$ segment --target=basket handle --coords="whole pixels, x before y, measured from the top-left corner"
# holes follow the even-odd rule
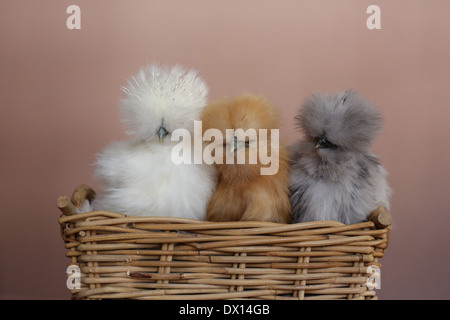
[[[64,215],[72,215],[77,214],[77,209],[83,204],[86,198],[91,204],[94,199],[96,194],[94,190],[85,184],[80,184],[82,185],[77,186],[74,191],[70,200],[69,200],[67,196],[62,196],[58,197],[57,202],[57,206]]]
[[[388,227],[392,224],[392,218],[391,214],[387,211],[385,207],[381,206],[378,209],[371,213],[370,218],[369,216],[369,221],[372,221],[377,229],[384,229]]]
[[[77,213],[76,209],[72,203],[67,197],[68,196],[61,196],[57,198],[57,206],[64,215],[73,215]]]
[[[84,184],[80,184],[82,185],[77,186],[74,191],[71,198],[71,202],[72,202],[74,206],[78,208],[81,207],[85,200],[86,198],[91,204],[94,199],[96,195],[95,191],[88,186]]]

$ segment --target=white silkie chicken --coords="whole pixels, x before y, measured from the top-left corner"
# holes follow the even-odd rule
[[[198,219],[206,219],[206,208],[217,183],[217,174],[214,166],[205,164],[176,164],[172,159],[172,149],[180,141],[171,141],[172,132],[177,129],[184,129],[188,131],[193,145],[194,137],[194,121],[199,120],[202,111],[207,102],[208,88],[204,81],[192,70],[187,70],[180,66],[167,68],[150,64],[128,80],[128,85],[122,89],[126,96],[121,100],[120,111],[127,128],[127,133],[132,139],[125,141],[115,142],[104,149],[97,159],[96,177],[104,184],[104,190],[92,203],[93,210],[105,210],[129,215],[179,217]]]

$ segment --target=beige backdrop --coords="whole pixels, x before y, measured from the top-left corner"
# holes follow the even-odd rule
[[[244,90],[264,94],[278,106],[284,122],[280,136],[288,144],[301,136],[294,128],[293,118],[302,100],[314,91],[333,92],[351,87],[361,92],[378,106],[386,120],[385,128],[373,147],[390,173],[389,181],[394,191],[392,206],[394,222],[390,247],[382,263],[382,288],[378,295],[383,299],[450,299],[449,263],[450,133],[450,85],[450,0],[424,0],[370,1],[354,0],[286,1],[209,1],[205,0],[169,1],[98,1],[2,0],[0,6],[0,149],[1,195],[0,298],[68,299],[65,270],[68,262],[59,231],[56,198],[62,194],[69,195],[77,184],[86,183],[97,189],[101,187],[92,177],[94,155],[111,141],[125,138],[117,110],[120,88],[128,77],[146,63],[181,64],[196,69],[210,85],[210,99],[233,95]],[[375,3],[381,7],[381,30],[370,30],[366,27],[367,7]],[[81,7],[81,30],[68,30],[66,7],[75,3]]]

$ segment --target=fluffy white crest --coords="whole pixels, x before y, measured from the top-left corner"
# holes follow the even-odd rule
[[[120,109],[123,120],[127,127],[127,132],[135,141],[158,141],[158,129],[162,126],[168,131],[169,135],[165,140],[170,140],[170,135],[173,130],[183,128],[193,132],[193,120],[199,120],[202,109],[207,103],[208,88],[206,84],[197,74],[194,70],[188,70],[178,65],[169,68],[153,64],[145,67],[127,81],[127,86],[122,88],[126,95],[121,101]]]

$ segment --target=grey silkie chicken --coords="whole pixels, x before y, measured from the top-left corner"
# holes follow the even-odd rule
[[[291,201],[294,218],[293,222],[303,222],[321,220],[331,220],[349,224],[367,221],[371,213],[382,205],[389,211],[389,201],[391,190],[386,179],[387,173],[379,161],[378,157],[370,151],[372,141],[382,128],[383,120],[376,108],[359,94],[351,90],[333,95],[325,95],[315,94],[304,102],[302,109],[296,117],[297,123],[304,133],[304,139],[295,144],[291,150]]]

